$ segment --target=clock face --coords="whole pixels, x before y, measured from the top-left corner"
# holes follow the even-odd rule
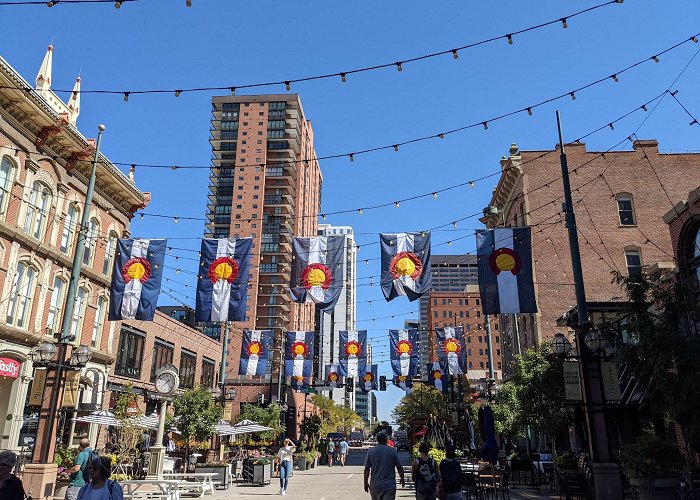
[[[177,380],[175,374],[171,372],[167,371],[160,374],[157,378],[155,382],[155,387],[158,392],[162,394],[170,394],[176,390]]]

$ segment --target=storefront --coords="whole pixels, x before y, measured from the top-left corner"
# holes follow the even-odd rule
[[[28,389],[32,375],[32,363],[28,358],[29,349],[23,346],[17,346],[10,344],[5,344],[4,348],[0,349],[0,449],[20,450],[33,444],[39,415],[35,415],[32,424],[32,417],[24,412]]]

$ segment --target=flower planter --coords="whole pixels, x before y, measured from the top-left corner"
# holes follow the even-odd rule
[[[271,478],[272,466],[271,462],[266,464],[253,464],[253,484],[262,486],[270,484]]]
[[[680,488],[680,478],[660,478],[655,480],[649,485],[644,483],[638,478],[631,478],[629,481],[631,486],[633,486],[637,492],[640,500],[674,500],[678,498],[677,490]]]
[[[297,464],[300,471],[303,471],[307,469],[307,462],[306,457],[301,456],[297,458]]]
[[[217,488],[222,487],[228,489],[231,482],[231,479],[233,476],[231,469],[231,464],[224,466],[202,466],[196,465],[196,473],[213,473],[218,474],[213,477],[213,481],[218,482]]]

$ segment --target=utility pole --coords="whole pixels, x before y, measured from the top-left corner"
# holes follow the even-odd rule
[[[595,498],[623,499],[619,466],[613,462],[610,451],[607,421],[605,413],[605,403],[600,366],[596,359],[592,358],[585,344],[584,339],[591,329],[592,323],[587,308],[576,221],[574,212],[567,159],[564,148],[560,114],[558,110],[556,114],[559,140],[561,169],[565,203],[564,209],[569,241],[576,298],[578,319],[575,339],[579,361],[580,379],[584,396],[585,421],[594,479]]]

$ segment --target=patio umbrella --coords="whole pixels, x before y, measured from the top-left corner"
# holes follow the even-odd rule
[[[495,464],[497,461],[499,449],[496,439],[496,435],[494,415],[490,406],[483,407],[484,446],[483,447],[483,455],[491,464]]]
[[[262,432],[266,431],[273,430],[272,428],[258,424],[259,423],[248,420],[244,420],[231,427],[231,429],[223,432],[219,435],[234,435],[252,433]]]
[[[159,416],[155,411],[150,415],[141,415],[131,418],[131,422],[135,425],[139,427],[150,429],[157,429],[159,422]]]
[[[476,450],[475,441],[475,434],[472,417],[467,411],[466,413],[466,417],[468,436],[468,443],[470,451]]]
[[[94,411],[88,415],[72,419],[77,422],[92,424],[104,425],[116,427],[123,425],[111,412],[104,410]]]
[[[222,419],[214,427],[214,431],[220,436],[227,435],[231,435],[231,431],[235,428],[229,424],[230,423]]]

